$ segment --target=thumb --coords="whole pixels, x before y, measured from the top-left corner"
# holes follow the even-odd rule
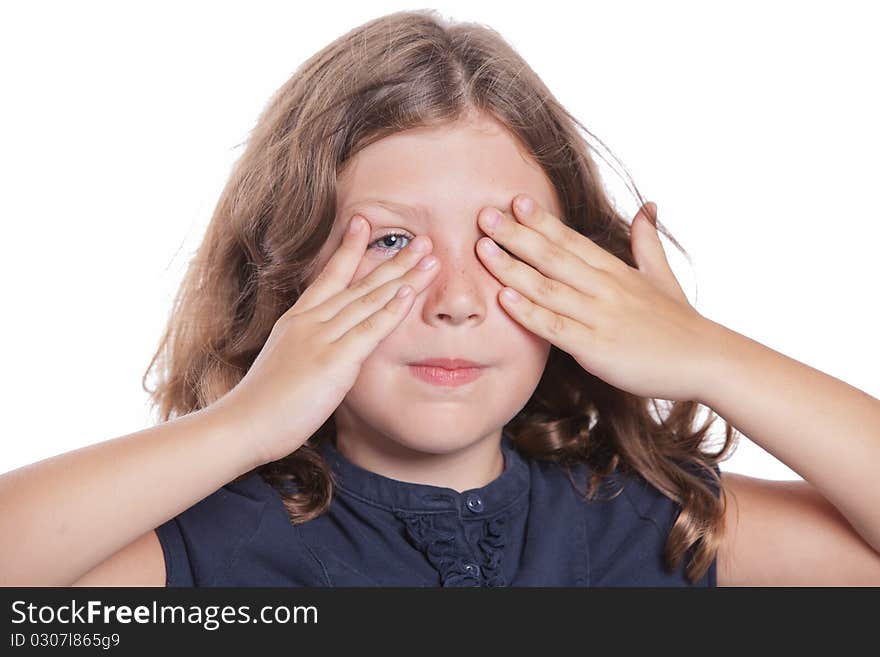
[[[654,202],[647,202],[638,212],[631,226],[633,255],[640,271],[644,272],[664,289],[668,293],[675,298],[687,300],[687,298],[680,286],[670,266],[667,258],[656,227],[657,207]]]
[[[668,265],[656,227],[657,205],[650,201],[641,207],[631,225],[631,235],[633,256],[640,270],[651,275],[661,274]]]

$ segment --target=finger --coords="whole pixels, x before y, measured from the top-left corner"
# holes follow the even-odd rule
[[[552,262],[551,266],[542,268],[549,276],[537,271],[532,267],[493,247],[494,243],[490,238],[483,238],[476,244],[488,270],[503,284],[516,290],[527,298],[556,313],[570,317],[589,326],[593,325],[589,312],[592,308],[596,297],[584,290],[590,286],[582,284],[590,279],[600,284],[603,279],[610,275],[606,272],[592,268],[571,253],[561,257],[559,262]],[[596,276],[585,273],[584,269],[590,269]]]
[[[439,268],[436,264],[429,270],[413,270],[418,272],[410,282],[401,285],[401,280],[390,281],[378,289],[357,300],[331,321],[328,330],[333,333],[340,332],[339,327],[346,328],[334,342],[347,356],[360,362],[366,359],[375,349],[378,344],[393,331],[408,314],[417,295],[427,284]]]
[[[303,313],[317,306],[349,285],[367,246],[370,234],[368,221],[359,215],[353,216],[339,245],[321,271],[308,287],[301,294],[291,310],[296,309],[295,314]]]
[[[537,287],[542,276],[559,281],[585,294],[598,297],[607,281],[607,272],[594,267],[564,247],[548,239],[542,234],[500,212],[501,217],[497,224],[491,225],[481,213],[479,220],[491,237],[477,241],[477,251],[487,269],[503,283],[519,290],[527,289],[527,278],[532,278],[531,288]],[[500,249],[493,249],[493,244]]]
[[[623,262],[618,258],[566,223],[540,204],[532,197],[526,194],[519,194],[512,204],[516,221],[540,234],[550,242],[572,253],[594,268],[610,272],[614,272]],[[527,209],[519,204],[521,200],[531,201],[531,209]]]
[[[583,294],[597,298],[608,283],[609,272],[593,267],[569,251],[549,241],[538,233],[511,221],[511,226],[502,230],[523,231],[518,238],[501,237],[510,241],[516,239],[518,254],[512,255],[491,238],[482,238],[477,243],[477,251],[485,267],[504,284],[522,291],[539,291],[557,281]]]
[[[390,259],[378,266],[366,276],[336,294],[322,303],[315,311],[321,321],[328,321],[356,299],[366,295],[387,282],[400,278],[417,264],[432,248],[431,240],[427,236],[419,235]]]
[[[535,303],[510,288],[505,287],[499,294],[500,303],[512,318],[528,330],[568,353],[574,355],[595,348],[595,330],[567,316],[554,312]],[[508,290],[514,293],[517,299],[512,301],[507,295]]]
[[[408,286],[412,288],[414,297],[424,290],[439,269],[436,257],[432,256],[425,256],[416,267],[407,272],[403,277],[391,279],[378,287],[359,297],[353,299],[351,303],[341,309],[336,316],[326,321],[323,329],[325,337],[332,341],[336,341],[353,329],[357,332],[370,328],[368,326],[357,328],[359,324],[372,322],[372,318],[378,310],[394,299],[395,294],[403,287]],[[429,269],[423,269],[431,259],[435,263]]]

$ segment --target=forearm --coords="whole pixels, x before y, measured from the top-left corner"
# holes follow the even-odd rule
[[[880,465],[880,400],[842,381],[782,354],[719,324],[707,320],[708,359],[698,401],[709,407],[754,442],[799,474],[838,509],[867,543],[880,552],[880,485],[876,476]]]
[[[181,512],[259,463],[241,437],[243,433],[228,417],[212,411],[200,411],[154,427],[92,445],[31,464],[0,476],[0,585],[35,585],[66,586],[133,540]]]

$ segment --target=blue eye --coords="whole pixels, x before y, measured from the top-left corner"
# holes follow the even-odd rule
[[[399,245],[401,237],[407,240],[415,239],[414,238],[404,233],[389,233],[378,238],[370,244],[368,248],[376,248],[382,251],[388,252],[391,251],[398,252],[404,247],[400,247],[400,249],[394,250],[395,246]],[[379,243],[390,238],[395,238],[395,242],[393,244],[385,246],[377,246]]]

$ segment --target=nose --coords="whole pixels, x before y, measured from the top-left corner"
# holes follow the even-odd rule
[[[435,242],[433,253],[439,260],[439,271],[423,293],[424,301],[421,310],[424,322],[434,325],[446,324],[453,325],[478,325],[485,320],[487,312],[493,305],[497,305],[497,294],[502,285],[484,266],[476,252],[476,239],[471,242],[454,247],[447,247]]]

